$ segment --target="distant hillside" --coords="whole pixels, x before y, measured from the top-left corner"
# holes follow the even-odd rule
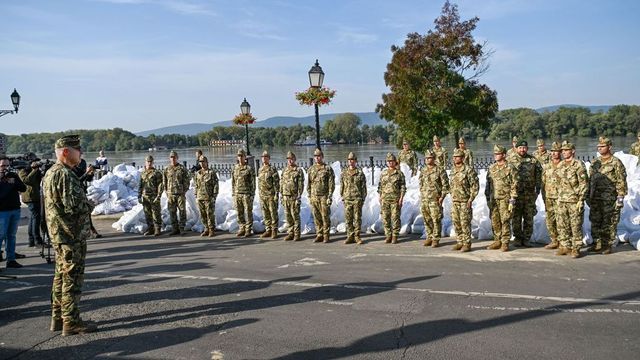
[[[208,124],[196,123],[177,125],[139,132],[135,135],[143,136],[147,136],[151,134],[160,135],[174,134],[187,135],[195,135],[199,133],[211,130],[215,126],[229,126],[233,125],[232,120]],[[283,126],[287,127],[299,124],[304,125],[315,126],[315,115],[303,117],[296,117],[278,116],[255,122],[254,127],[274,127]],[[363,113],[353,113],[361,118],[362,125],[367,124],[370,126],[389,124],[384,120],[380,119],[377,113],[373,112],[367,112]],[[319,114],[321,127],[328,120],[332,119],[340,113],[334,113],[332,114]]]
[[[601,112],[605,113],[609,111],[609,109],[614,106],[612,105],[589,106],[578,105],[574,104],[561,104],[563,105],[558,105],[543,107],[535,110],[539,113],[553,112],[562,107],[573,108],[587,108],[593,113]]]

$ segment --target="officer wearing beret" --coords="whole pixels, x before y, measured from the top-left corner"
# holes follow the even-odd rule
[[[533,221],[534,217],[537,212],[535,203],[538,195],[541,190],[541,186],[542,168],[539,161],[533,156],[528,153],[528,142],[520,139],[517,143],[516,154],[506,160],[515,168],[517,173],[518,195],[514,206],[511,223],[513,234],[515,238],[515,246],[520,247],[530,247],[529,242],[533,233]]]
[[[47,224],[52,243],[56,253],[55,262],[56,262],[52,289],[52,312],[51,331],[62,331],[63,336],[92,332],[97,329],[94,323],[82,321],[78,307],[83,283],[87,241],[90,235],[90,217],[92,206],[86,196],[83,185],[72,169],[80,163],[81,148],[78,135],[67,135],[57,140],[55,144],[55,150],[57,161],[47,172],[43,180],[44,204]]]
[[[144,234],[145,236],[150,235],[159,236],[161,233],[162,223],[160,199],[163,191],[163,177],[162,172],[154,167],[154,157],[150,155],[145,158],[145,168],[140,175],[140,179],[138,193],[138,202],[143,205],[143,209],[147,225],[147,230]]]

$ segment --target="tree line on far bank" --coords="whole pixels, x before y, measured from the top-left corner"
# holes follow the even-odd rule
[[[513,136],[519,136],[530,140],[538,138],[555,139],[579,137],[616,136],[635,136],[640,127],[640,105],[618,105],[611,108],[605,113],[601,112],[593,113],[587,108],[568,108],[562,107],[555,111],[541,114],[532,109],[524,108],[503,110],[490,120],[487,127],[469,127],[461,129],[463,136],[468,139],[480,139],[502,141],[507,141]],[[163,146],[167,148],[207,147],[211,140],[243,140],[245,136],[244,126],[229,126],[227,127],[214,127],[209,131],[192,136],[178,134],[139,136],[120,128],[95,130],[75,130],[53,133],[37,133],[7,136],[7,154],[22,154],[27,152],[47,153],[52,151],[55,140],[66,134],[76,133],[80,135],[82,145],[85,151],[127,151],[146,150],[152,147]],[[388,143],[401,144],[402,136],[394,125],[378,126],[361,125],[360,117],[351,113],[344,113],[325,123],[321,130],[322,138],[335,143],[357,144],[362,143]],[[256,148],[289,146],[309,136],[315,139],[315,128],[298,124],[297,126],[269,128],[249,126],[250,146]]]

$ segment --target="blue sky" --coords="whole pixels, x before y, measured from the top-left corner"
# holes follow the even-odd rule
[[[19,114],[0,117],[0,131],[9,134],[59,131],[68,129],[121,127],[134,132],[183,123],[211,123],[230,119],[239,112],[239,105],[245,96],[258,120],[278,115],[297,116],[313,115],[313,109],[297,104],[293,94],[308,87],[307,72],[317,57],[326,74],[325,85],[337,90],[335,101],[320,112],[372,112],[385,89],[383,74],[391,56],[390,45],[402,43],[407,33],[431,30],[444,1],[386,1],[185,0],[0,0],[1,23],[0,108],[11,109],[9,96],[15,86],[23,97]],[[489,71],[481,80],[498,92],[500,109],[544,106],[567,103],[591,105],[618,104],[640,104],[640,29],[638,1],[584,1],[466,0],[457,2],[462,18],[481,17],[474,36],[494,50]]]

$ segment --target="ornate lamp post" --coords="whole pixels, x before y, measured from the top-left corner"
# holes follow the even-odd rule
[[[314,66],[312,66],[308,73],[311,88],[317,89],[321,88],[323,83],[324,77],[324,73],[322,69],[319,64],[317,58]],[[319,112],[319,107],[318,102],[314,103],[315,113],[316,139],[316,145],[317,149],[320,149],[320,135]]]
[[[4,116],[2,115],[17,113],[19,108],[20,100],[20,96],[14,87],[14,90],[10,97],[13,105],[14,106],[14,110],[0,110],[0,116]]]
[[[251,116],[250,110],[251,108],[250,104],[247,101],[245,97],[244,99],[240,106],[241,110],[241,114],[244,116]],[[246,143],[246,148],[247,156],[250,156],[249,144],[248,121],[244,122],[245,127]]]

